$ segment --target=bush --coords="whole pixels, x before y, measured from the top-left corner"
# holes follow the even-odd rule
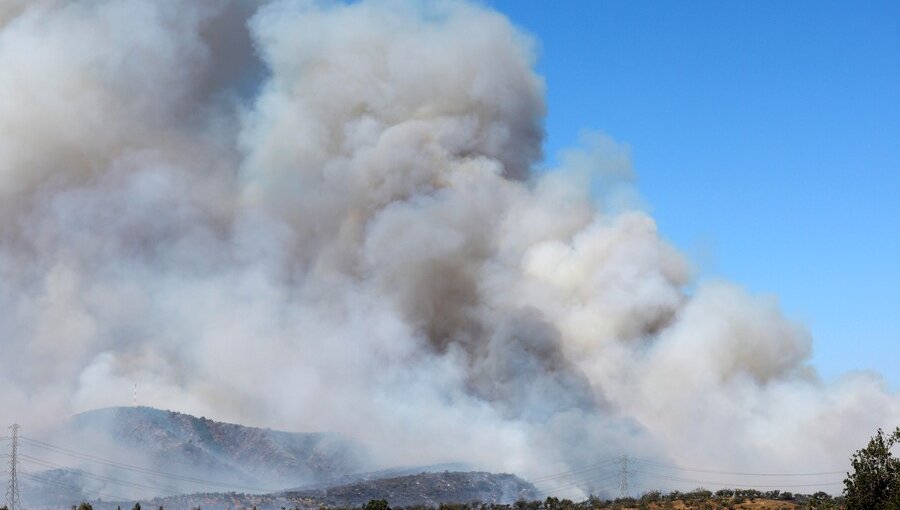
[[[662,495],[660,491],[651,491],[642,495],[640,499],[641,503],[655,503],[660,501],[663,499]]]
[[[364,506],[364,510],[391,510],[391,509],[386,499],[380,499],[378,500],[371,500]]]

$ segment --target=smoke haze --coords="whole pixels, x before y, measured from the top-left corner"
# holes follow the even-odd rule
[[[600,134],[586,134],[581,146],[562,155],[560,169],[535,173],[543,138],[544,84],[534,71],[535,43],[496,12],[461,2],[366,1],[351,4],[299,1],[36,0],[0,4],[0,414],[0,420],[36,428],[85,409],[130,404],[135,383],[140,404],[286,430],[341,432],[366,445],[383,465],[462,461],[487,469],[538,477],[626,452],[692,465],[783,471],[840,469],[877,427],[900,424],[900,401],[875,374],[855,374],[825,386],[809,363],[812,341],[804,328],[784,317],[773,297],[750,295],[727,281],[695,285],[689,261],[660,237],[652,217],[638,206],[628,150]]]

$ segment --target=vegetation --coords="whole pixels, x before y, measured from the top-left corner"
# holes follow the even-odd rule
[[[826,493],[803,494],[778,491],[761,491],[753,489],[724,489],[714,492],[700,488],[687,492],[675,491],[668,493],[657,491],[648,492],[636,498],[603,499],[593,496],[579,502],[551,497],[541,500],[520,500],[513,504],[505,504],[476,502],[466,503],[446,503],[435,506],[425,505],[391,506],[387,499],[374,499],[357,506],[324,506],[299,504],[288,507],[282,506],[281,510],[492,510],[826,510],[849,509],[843,497],[833,497]],[[229,508],[249,508],[256,509],[256,505],[244,505],[245,501],[235,499],[225,506]],[[101,503],[94,503],[98,510],[113,509]],[[874,506],[867,509],[878,510],[895,507]],[[193,510],[200,510],[200,507],[175,507],[168,508],[189,508]],[[88,503],[86,509],[78,506],[78,510],[92,510]],[[218,502],[212,507],[223,508]],[[136,503],[135,508],[141,508]]]
[[[703,488],[688,492],[674,491],[668,494],[657,491],[648,492],[637,498],[621,498],[605,500],[592,496],[580,502],[548,496],[545,500],[522,500],[510,505],[481,503],[477,502],[469,503],[442,504],[436,507],[419,505],[392,508],[395,510],[685,510],[689,509],[706,510],[828,510],[845,508],[843,498],[835,498],[823,492],[812,494],[800,494],[778,491],[760,491],[752,489],[723,489],[714,493]],[[360,507],[326,507],[330,510],[387,510],[391,508],[386,500],[373,500]],[[301,510],[297,507],[291,510]]]
[[[892,456],[891,448],[900,443],[900,426],[892,434],[886,435],[881,428],[870,441],[867,447],[856,452],[851,459],[853,471],[844,481],[844,494],[848,510],[900,510],[900,460]]]
[[[363,508],[363,510],[392,510],[388,503],[385,499],[379,499],[377,500],[370,500]]]

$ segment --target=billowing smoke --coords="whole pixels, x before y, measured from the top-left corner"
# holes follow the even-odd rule
[[[900,423],[900,400],[874,375],[851,375],[835,385],[822,384],[810,364],[809,333],[783,316],[773,298],[753,296],[726,282],[693,285],[690,264],[659,236],[653,218],[635,205],[628,151],[601,135],[586,134],[582,146],[563,155],[560,169],[533,173],[541,155],[544,84],[534,72],[534,43],[497,13],[461,2],[376,1],[348,4],[307,1],[5,1],[0,10],[0,420],[36,427],[94,407],[130,404],[135,383],[140,403],[277,429],[342,432],[369,446],[383,465],[451,461],[538,477],[626,452],[692,465],[790,471],[840,467],[875,428]]]

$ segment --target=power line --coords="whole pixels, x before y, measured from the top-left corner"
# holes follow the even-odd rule
[[[654,467],[683,471],[740,476],[783,477],[794,477],[817,476],[845,474],[844,470],[803,473],[771,473],[737,472],[716,469],[678,466],[638,457],[628,456],[631,464],[644,464]],[[599,461],[595,463],[582,466],[566,471],[529,478],[531,482],[536,484],[558,479],[565,479],[575,475],[609,467],[618,463],[621,471],[622,456],[617,456]]]
[[[21,475],[27,479],[41,484],[45,484],[74,491],[80,495],[84,495],[84,488],[67,484],[54,480],[45,478],[32,473],[22,472]],[[102,492],[94,491],[92,493],[106,500],[119,501],[127,501],[131,499]],[[72,493],[65,493],[57,491],[57,494],[68,497],[70,497]]]
[[[529,479],[533,483],[537,483],[559,478],[564,478],[573,474],[577,474],[602,468],[614,464],[619,461],[620,457],[614,457],[599,461],[596,463],[572,469],[572,470],[546,475],[539,477]]]
[[[54,445],[23,436],[22,440],[32,446],[49,450],[82,460],[126,470],[179,481],[191,482],[196,484],[232,490],[238,489],[259,492],[277,492],[278,489],[245,486],[197,478],[165,472],[124,463]]]
[[[531,479],[532,483],[556,485],[541,491],[544,496],[586,486],[594,488],[601,482],[608,482],[618,475],[620,496],[627,496],[631,488],[631,474],[641,474],[669,481],[741,488],[764,487],[822,487],[841,483],[840,481],[798,484],[775,484],[753,485],[738,483],[692,479],[644,470],[634,470],[633,464],[679,472],[692,472],[736,476],[785,477],[805,477],[843,474],[845,471],[829,471],[810,473],[762,473],[740,472],[679,466],[651,460],[622,455],[566,471],[547,475]],[[240,489],[270,493],[314,490],[331,486],[336,482],[345,481],[352,482],[354,475],[344,475],[317,483],[285,490],[244,486],[174,474],[133,465],[73,450],[27,437],[21,436],[22,441],[32,446],[63,454],[80,460],[173,480],[228,489]],[[126,487],[156,491],[166,491],[170,489],[95,474],[82,470],[63,466],[35,457],[20,454],[18,457],[37,465],[69,469],[84,476]],[[591,472],[612,468],[617,462],[620,466],[617,472],[602,472],[596,475]],[[609,489],[608,484],[603,484],[602,489]],[[359,477],[369,473],[358,473]],[[49,484],[53,481],[41,480]],[[2,457],[11,457],[5,453]],[[27,474],[33,478],[37,475]],[[66,486],[71,489],[76,487]]]
[[[575,477],[565,480],[559,480],[555,482],[557,487],[562,487],[572,485],[585,484],[594,481],[619,477],[619,470],[611,470],[579,477]]]
[[[577,488],[582,490],[586,486],[594,486],[602,482],[608,482],[618,476],[619,480],[618,485],[620,496],[625,497],[633,488],[631,482],[632,475],[639,474],[667,481],[738,488],[777,488],[824,487],[843,483],[839,481],[831,481],[783,484],[754,484],[705,480],[701,480],[683,476],[677,476],[677,472],[690,472],[734,476],[761,477],[811,477],[844,474],[845,471],[800,472],[780,473],[771,472],[767,473],[732,471],[693,467],[684,467],[651,460],[623,455],[615,458],[602,461],[563,472],[531,479],[532,483],[543,484],[549,482],[558,484],[540,492],[544,496],[549,496]],[[613,473],[608,472],[593,476],[582,476],[593,471],[613,467],[616,463],[620,464],[618,471]],[[655,472],[652,467],[676,472],[672,474]],[[651,471],[634,469],[634,465],[650,467]],[[604,484],[603,489],[610,490],[609,484]]]
[[[688,483],[712,485],[721,487],[744,488],[788,488],[811,487],[820,487],[844,483],[841,481],[832,481],[817,483],[791,484],[745,484],[739,483],[692,479],[673,476],[657,473],[645,471],[634,471],[637,473],[647,475],[655,478],[664,480]]]
[[[47,467],[67,470],[78,474],[85,477],[118,485],[125,487],[137,489],[145,489],[153,491],[162,496],[167,489],[157,486],[146,485],[138,482],[133,482],[99,475],[83,470],[57,464],[32,457],[24,454],[20,456],[27,462],[43,467]]]
[[[572,489],[579,489],[583,491],[586,485],[590,490],[601,489],[607,490],[611,488],[608,482],[614,482],[619,475],[618,471],[602,476],[580,480],[569,484],[555,487],[545,491],[541,491],[541,494],[546,497],[566,492]]]
[[[740,472],[733,472],[709,469],[685,467],[675,465],[659,463],[654,461],[642,460],[637,460],[638,463],[666,469],[713,474],[718,474],[740,476],[778,477],[797,477],[818,476],[846,474],[846,471],[832,471],[805,473],[762,473]]]
[[[316,490],[331,487],[340,482],[355,482],[372,473],[368,472],[347,474],[320,481],[312,484],[284,489],[263,488],[246,486],[185,476],[133,465],[59,446],[35,439],[23,436],[22,439],[25,444],[84,461],[120,469],[178,481],[190,482],[195,484],[204,485],[227,490],[246,490],[270,494],[275,493],[298,492],[310,490]],[[38,458],[30,457],[40,462],[48,462]],[[142,486],[142,488],[159,489],[156,487]]]
[[[571,470],[529,479],[532,484],[539,485],[551,484],[549,488],[540,489],[541,495],[545,497],[559,494],[574,489],[584,490],[585,485],[593,490],[598,488],[597,484],[601,482],[607,482],[619,475],[618,471],[612,472],[608,470],[620,462],[621,456],[601,460],[595,463],[579,467]],[[604,470],[599,473],[593,473],[599,470]],[[604,485],[602,489],[608,488]]]

